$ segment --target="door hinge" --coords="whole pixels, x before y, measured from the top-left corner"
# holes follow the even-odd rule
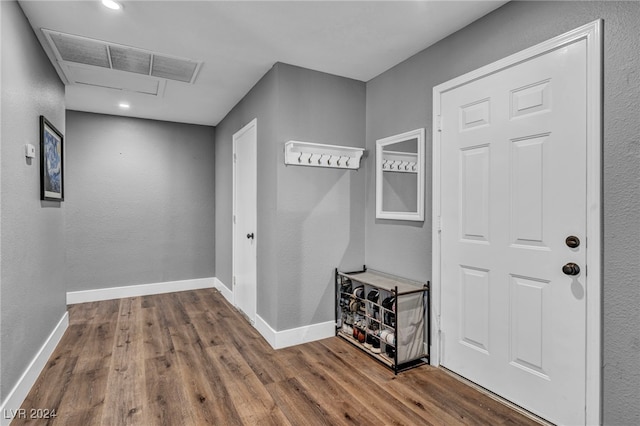
[[[233,215],[233,224],[236,224],[237,222],[236,215]]]
[[[235,286],[236,284],[236,278],[237,277],[233,276],[232,281],[232,285]]]
[[[442,130],[442,119],[440,115],[437,115],[436,118],[436,128],[438,132],[441,132]]]
[[[437,216],[436,219],[436,230],[437,232],[441,232],[442,230],[442,223],[441,216]]]
[[[237,162],[237,155],[235,152],[233,155],[233,159],[234,163]]]

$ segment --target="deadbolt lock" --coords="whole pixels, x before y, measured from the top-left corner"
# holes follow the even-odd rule
[[[571,248],[576,248],[580,246],[580,241],[578,237],[576,236],[570,235],[572,236],[568,236],[565,241],[566,245]]]

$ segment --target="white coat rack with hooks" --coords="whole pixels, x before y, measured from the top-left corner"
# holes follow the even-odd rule
[[[359,169],[360,165],[360,161],[364,153],[364,149],[360,148],[295,141],[287,141],[284,146],[284,151],[285,157],[284,161],[286,165],[290,165],[346,169]]]
[[[418,157],[417,153],[406,152],[386,151],[383,150],[382,168],[383,172],[415,173],[417,173],[418,167]]]

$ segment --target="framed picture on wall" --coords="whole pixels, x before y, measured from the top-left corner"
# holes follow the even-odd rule
[[[40,155],[41,171],[41,200],[60,201],[64,201],[63,160],[63,136],[44,116],[40,116]]]

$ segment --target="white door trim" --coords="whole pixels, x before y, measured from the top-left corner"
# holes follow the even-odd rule
[[[236,175],[237,157],[237,140],[241,138],[245,133],[255,127],[256,136],[257,138],[257,118],[255,118],[243,127],[233,135],[232,142],[232,194],[233,199],[232,204],[232,282],[231,284],[232,288],[233,305],[237,307],[237,294],[235,286],[235,278],[237,274],[236,267],[236,240],[237,228],[235,219],[237,214],[237,198],[236,194],[237,190],[237,179]],[[250,317],[251,321],[255,321],[255,317],[257,314],[257,306],[256,308],[256,312],[250,313],[245,313]]]
[[[603,20],[597,20],[588,24],[439,85],[433,88],[433,192],[432,215],[432,299],[431,322],[432,331],[431,364],[440,365],[441,354],[440,329],[441,295],[441,230],[440,226],[441,198],[441,138],[440,134],[441,96],[446,92],[473,81],[570,44],[585,40],[587,45],[587,196],[586,228],[587,241],[586,314],[586,424],[601,424],[601,340],[602,266],[601,262],[602,194],[602,39]]]

